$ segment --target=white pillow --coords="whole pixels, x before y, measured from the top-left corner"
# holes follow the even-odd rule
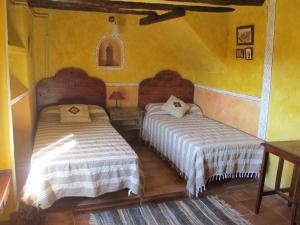
[[[192,114],[203,115],[203,113],[201,109],[198,105],[194,104],[189,104],[190,108],[189,112],[187,113]]]
[[[48,106],[42,109],[41,114],[59,114],[60,112],[59,107],[56,105],[52,105],[54,106]]]
[[[90,115],[94,115],[98,117],[107,117],[105,118],[109,119],[107,114],[103,107],[96,105],[88,105],[88,107]],[[63,106],[61,105],[54,105],[52,106],[48,106],[43,109],[42,108],[41,114],[60,114],[60,106]],[[84,104],[79,104],[82,105]]]
[[[148,103],[145,107],[145,111],[147,112],[151,112],[149,111],[160,109],[160,107],[165,103],[161,102],[159,103]]]
[[[106,119],[109,120],[109,118],[106,112],[103,107],[96,105],[88,105],[88,107],[90,115],[98,118],[101,117],[102,119]]]
[[[164,103],[150,103],[146,105],[145,110],[148,116],[149,115],[165,115],[169,114],[169,113],[161,109],[161,107],[162,107]]]
[[[73,104],[69,105],[61,105],[59,106],[60,110],[60,122],[63,123],[76,123],[91,122],[91,120],[88,107],[87,105],[76,104]]]
[[[184,116],[188,111],[190,108],[189,104],[184,103],[183,101],[179,99],[172,95],[171,95],[167,102],[164,104],[163,105],[161,108],[163,110],[178,118],[180,118]]]

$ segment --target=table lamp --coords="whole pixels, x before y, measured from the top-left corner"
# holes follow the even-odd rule
[[[112,91],[114,92],[110,95],[109,99],[111,100],[115,100],[116,102],[115,108],[116,106],[116,108],[119,107],[118,104],[118,100],[123,100],[124,98],[121,92],[119,91]]]

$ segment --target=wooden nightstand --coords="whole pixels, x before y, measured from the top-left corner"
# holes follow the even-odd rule
[[[127,131],[131,131],[135,130],[139,132],[139,137],[141,131],[143,119],[143,110],[137,107],[113,107],[108,109],[112,125],[114,126],[116,130],[122,133],[122,132]]]

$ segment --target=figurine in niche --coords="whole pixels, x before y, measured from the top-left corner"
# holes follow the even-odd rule
[[[105,66],[116,66],[116,63],[114,62],[113,53],[113,48],[111,44],[109,44],[106,49],[106,62]]]
[[[112,39],[108,40],[106,40],[101,43],[99,50],[98,56],[99,56],[98,60],[99,66],[106,67],[116,67],[121,66],[121,48],[118,43],[118,42]]]

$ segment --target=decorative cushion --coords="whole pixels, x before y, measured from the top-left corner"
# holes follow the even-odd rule
[[[172,115],[179,118],[183,117],[190,108],[189,104],[184,103],[183,101],[179,99],[172,95],[171,95],[167,102],[160,108],[163,110],[164,110]]]
[[[98,117],[102,117],[107,119],[109,120],[108,116],[106,112],[103,107],[96,105],[88,105],[89,112],[91,116],[93,115]],[[48,106],[43,109],[42,108],[41,114],[60,114],[60,106],[63,106],[61,105],[54,105],[52,106]]]
[[[87,105],[75,104],[71,105],[60,105],[60,122],[63,123],[76,123],[87,122],[91,122],[91,120],[88,107]]]

